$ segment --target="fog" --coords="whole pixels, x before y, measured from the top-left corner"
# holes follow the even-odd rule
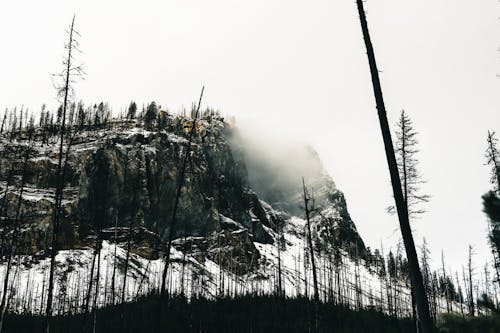
[[[308,192],[314,196],[315,203],[319,207],[327,202],[327,194],[335,188],[335,184],[329,176],[316,150],[307,142],[292,136],[288,133],[281,133],[268,124],[261,124],[257,127],[252,124],[241,124],[238,128],[239,135],[235,135],[233,144],[244,152],[245,160],[250,184],[259,196],[274,207],[299,216],[304,216],[303,180]]]
[[[307,142],[317,150],[326,170],[345,194],[349,210],[363,239],[370,247],[395,246],[399,238],[396,217],[387,215],[384,208],[391,203],[391,190],[356,7],[354,1],[297,1],[257,0],[249,2],[226,0],[124,1],[24,0],[0,2],[0,42],[3,50],[0,63],[0,107],[27,106],[33,111],[45,103],[53,107],[56,103],[50,74],[59,70],[66,36],[64,30],[75,12],[83,52],[79,57],[84,63],[88,77],[75,86],[77,97],[88,103],[107,101],[118,111],[133,99],[140,104],[154,100],[174,111],[196,100],[202,85],[206,86],[204,104],[235,116],[243,134],[256,138],[256,144],[271,153],[270,159],[289,161],[271,147],[297,142]],[[441,1],[369,0],[366,6],[390,121],[393,125],[401,109],[405,109],[413,120],[420,139],[421,172],[428,181],[422,189],[433,196],[422,219],[413,223],[418,244],[426,236],[436,264],[442,249],[450,266],[459,270],[466,257],[468,243],[475,246],[478,266],[491,259],[486,239],[487,222],[481,208],[481,195],[490,188],[484,156],[487,129],[500,130],[499,57],[497,49],[500,44],[498,20],[500,5],[495,1]]]

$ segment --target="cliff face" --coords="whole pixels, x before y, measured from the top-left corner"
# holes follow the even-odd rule
[[[80,232],[86,231],[96,223],[105,229],[111,227],[117,220],[119,226],[138,225],[164,237],[169,228],[172,213],[173,199],[177,190],[178,179],[187,141],[181,136],[164,131],[135,133],[117,135],[97,143],[96,148],[86,159],[81,172],[78,204]],[[225,228],[223,216],[238,222],[240,228],[246,228],[252,232],[255,240],[266,243],[271,240],[262,225],[270,226],[259,200],[248,184],[244,163],[225,141],[224,133],[230,130],[220,121],[212,126],[208,122],[204,122],[204,129],[196,136],[187,165],[186,175],[177,214],[177,229],[174,237],[189,236],[206,236],[213,232]]]
[[[204,241],[189,241],[206,257],[228,261],[227,256],[211,256],[208,252],[218,252],[216,244],[233,244],[238,251],[235,240],[247,247],[252,256],[244,260],[247,264],[258,256],[258,250],[247,243],[251,241],[272,245],[277,224],[286,225],[291,216],[303,216],[301,176],[305,174],[307,185],[314,188],[315,210],[313,228],[317,246],[327,248],[336,244],[348,249],[364,250],[364,246],[347,211],[344,197],[324,170],[315,151],[309,147],[301,147],[287,160],[276,160],[251,149],[241,140],[236,129],[217,116],[206,114],[196,128],[177,214],[177,226],[174,238],[181,238],[175,245],[181,249],[186,246],[181,240],[187,237],[202,237]],[[146,130],[138,121],[115,121],[100,129],[86,129],[73,133],[66,166],[62,224],[59,249],[76,249],[90,246],[97,230],[102,230],[101,237],[108,240],[124,241],[131,226],[133,230],[134,251],[146,257],[157,257],[158,243],[166,237],[169,228],[181,164],[187,144],[186,136],[192,125],[190,119],[180,116],[174,117],[168,116],[163,129]],[[41,253],[46,249],[50,238],[53,194],[56,181],[57,145],[55,136],[52,143],[43,145],[36,137],[30,145],[21,133],[16,140],[10,141],[5,137],[1,139],[0,172],[2,207],[6,206],[7,218],[14,216],[23,170],[23,152],[30,148],[30,157],[24,175],[26,185],[22,198],[20,223],[22,232],[20,252],[28,254]],[[299,235],[304,230],[296,230]]]
[[[235,127],[213,113],[206,112],[196,128],[177,214],[177,226],[171,250],[171,266],[167,279],[170,292],[200,293],[211,296],[277,292],[278,276],[287,295],[300,295],[312,290],[310,255],[306,240],[303,201],[302,176],[314,203],[311,218],[313,246],[321,288],[325,291],[335,272],[354,279],[359,275],[358,258],[371,259],[349,215],[344,197],[324,169],[316,152],[311,147],[296,145],[283,152],[274,148],[271,141],[257,146],[242,138]],[[64,309],[67,299],[77,302],[89,285],[91,267],[99,267],[98,285],[101,305],[106,304],[110,290],[124,292],[125,300],[133,300],[139,295],[158,291],[164,266],[163,243],[169,229],[180,170],[192,121],[184,116],[173,117],[163,113],[162,125],[150,124],[147,130],[142,121],[114,120],[104,125],[76,129],[72,127],[63,151],[66,158],[61,224],[58,236],[58,253],[55,260],[55,290],[60,297],[54,309]],[[25,132],[0,135],[0,255],[10,250],[15,229],[19,226],[20,236],[15,243],[16,271],[16,291],[12,301],[16,309],[21,309],[22,294],[42,300],[50,260],[46,251],[50,245],[58,155],[57,137],[48,135],[39,127],[30,143]],[[0,260],[0,281],[3,277],[5,263]],[[363,273],[371,280],[374,276],[368,267]],[[130,240],[131,254],[127,251]],[[22,196],[20,189],[24,179]]]
[[[238,147],[244,152],[248,173],[249,183],[260,198],[271,206],[274,213],[281,215],[281,219],[288,220],[293,216],[304,217],[303,181],[309,196],[313,197],[310,206],[313,238],[318,249],[327,251],[332,251],[334,247],[342,248],[351,254],[363,256],[366,252],[365,245],[358,233],[356,227],[349,214],[343,193],[336,186],[332,178],[325,170],[317,152],[310,146],[295,142],[281,143],[274,148],[270,142],[267,147],[262,147],[262,143],[257,145],[237,134],[232,136],[233,146]]]
[[[164,237],[169,227],[181,163],[187,145],[185,124],[189,121],[181,117],[171,118],[168,127],[161,131],[147,131],[134,122],[119,122],[104,130],[83,130],[74,136],[65,170],[64,215],[61,231],[61,249],[77,248],[85,245],[87,236],[94,234],[96,229],[107,229],[113,227],[128,227],[141,228],[153,233],[155,237]],[[206,236],[223,229],[248,229],[252,234],[254,240],[264,243],[273,242],[263,226],[272,227],[257,196],[250,188],[242,155],[231,149],[225,137],[231,134],[231,128],[219,118],[210,117],[202,120],[194,138],[177,216],[178,226],[175,237],[188,236]],[[24,150],[31,149],[30,157],[24,178],[26,185],[22,200],[21,211],[25,252],[32,253],[46,249],[52,214],[52,200],[56,181],[54,177],[57,163],[57,145],[54,138],[52,145],[47,146],[36,140],[28,146],[27,140],[2,141],[3,153],[0,157],[2,190],[9,217],[14,216],[19,187],[23,173]]]

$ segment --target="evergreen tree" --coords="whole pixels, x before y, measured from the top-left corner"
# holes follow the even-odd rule
[[[498,140],[495,136],[495,132],[488,131],[488,137],[487,139],[488,145],[486,153],[487,163],[491,168],[491,178],[490,180],[494,187],[495,192],[500,192],[500,153],[497,147]]]
[[[494,132],[488,131],[488,137],[487,139],[488,145],[486,153],[487,163],[491,168],[491,184],[493,185],[494,189],[483,195],[483,210],[489,218],[489,232],[488,236],[493,255],[495,268],[497,277],[496,280],[500,284],[500,195],[499,197],[500,189],[500,155],[497,147],[498,139],[496,139]]]
[[[396,136],[395,149],[396,157],[404,199],[407,207],[408,214],[410,221],[417,216],[425,212],[421,204],[428,202],[430,197],[429,195],[421,193],[420,186],[424,182],[418,169],[418,160],[415,155],[419,152],[418,147],[417,133],[414,128],[411,120],[404,110],[402,110],[398,121],[396,125]],[[396,208],[392,205],[388,209],[389,212],[394,213]]]
[[[133,101],[132,101],[129,106],[127,114],[127,119],[130,120],[135,119],[137,110],[137,104]]]
[[[148,106],[146,111],[145,113],[144,120],[146,128],[151,129],[152,129],[155,121],[156,121],[158,114],[158,108],[155,102],[151,102]]]

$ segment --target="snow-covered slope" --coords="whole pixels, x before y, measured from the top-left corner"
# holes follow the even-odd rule
[[[234,128],[217,115],[205,114],[197,127],[177,218],[178,222],[167,281],[169,292],[210,297],[233,296],[237,294],[278,292],[280,288],[288,296],[305,295],[312,298],[314,289],[311,253],[306,243],[300,174],[305,173],[307,186],[315,200],[311,219],[314,257],[320,299],[358,306],[375,306],[392,312],[394,302],[401,302],[400,315],[411,312],[411,297],[404,277],[392,282],[382,274],[375,257],[366,248],[349,215],[344,197],[324,170],[316,153],[309,147],[302,148],[289,163],[289,168],[280,161],[280,166],[255,157],[238,138]],[[63,216],[56,272],[55,311],[80,311],[87,302],[102,305],[131,300],[159,289],[164,263],[160,245],[170,226],[168,222],[179,171],[179,163],[186,147],[186,129],[191,120],[183,116],[169,117],[164,129],[146,128],[138,121],[114,121],[104,128],[91,128],[75,134],[68,161],[63,204]],[[36,139],[32,145],[25,181],[26,185],[21,201],[21,240],[16,248],[9,286],[9,309],[17,311],[42,312],[46,298],[49,260],[46,255],[50,233],[55,181],[54,176],[57,154],[56,146],[43,144]],[[0,157],[0,200],[5,194],[6,216],[14,216],[21,176],[20,166],[27,143],[21,134],[15,141],[0,136],[3,153]],[[95,251],[96,235],[102,239],[102,249]],[[132,243],[130,257],[127,263],[127,244],[129,237]],[[0,281],[4,280],[6,266],[0,267]],[[11,169],[15,176],[9,178]]]

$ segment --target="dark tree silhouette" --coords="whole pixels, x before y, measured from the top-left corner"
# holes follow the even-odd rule
[[[67,56],[63,62],[64,67],[63,72],[57,75],[63,79],[63,84],[58,90],[58,95],[63,97],[62,112],[61,116],[59,149],[58,162],[56,174],[57,183],[53,209],[52,230],[52,235],[50,250],[50,261],[48,293],[47,300],[45,318],[45,332],[50,333],[51,329],[51,324],[54,282],[55,258],[57,254],[58,236],[58,232],[60,220],[62,198],[64,182],[63,175],[63,151],[65,132],[66,113],[69,100],[72,89],[73,77],[78,76],[82,76],[83,72],[81,66],[74,66],[74,54],[78,49],[78,42],[75,36],[79,35],[75,28],[75,15],[68,30],[69,40],[65,47],[67,51]]]
[[[127,119],[130,120],[135,119],[137,110],[137,104],[133,101],[132,101],[129,106],[127,113]]]
[[[0,134],[2,134],[4,130],[4,126],[7,118],[8,111],[7,107],[5,110],[0,129]]]
[[[193,120],[192,126],[189,134],[187,146],[185,150],[185,154],[181,168],[178,183],[176,194],[174,201],[171,220],[170,221],[170,227],[168,231],[166,248],[165,251],[165,264],[162,275],[161,289],[160,291],[161,295],[164,295],[166,290],[166,279],[170,262],[170,254],[171,244],[174,236],[176,224],[176,215],[182,188],[184,183],[184,179],[187,163],[190,156],[191,146],[193,138],[194,133],[196,130],[196,124],[199,112],[204,91],[204,87],[203,85],[201,92],[199,100]]]
[[[0,332],[2,332],[5,314],[7,309],[7,299],[9,279],[13,256],[18,241],[21,219],[21,207],[24,199],[22,198],[25,186],[29,159],[31,155],[32,141],[33,132],[29,131],[28,143],[27,143],[22,170],[22,175],[17,202],[16,210],[12,225],[13,231],[7,256],[7,265],[4,279],[2,295],[0,306]],[[7,226],[3,225],[5,229]]]
[[[145,113],[144,117],[145,127],[148,129],[152,129],[153,125],[153,123],[157,120],[158,112],[158,108],[155,102],[151,102],[148,106]]]
[[[306,220],[306,234],[311,263],[313,276],[314,296],[314,310],[315,312],[314,331],[318,331],[319,319],[319,299],[318,280],[317,275],[316,264],[312,239],[311,227],[310,216],[310,201],[312,200],[307,191],[305,184],[304,178],[302,178],[303,186],[303,195],[304,205]],[[307,274],[307,270],[305,273]],[[314,204],[311,205],[314,206]]]
[[[305,184],[304,178],[302,178],[303,186],[303,195],[304,205],[306,220],[307,236],[306,234],[311,263],[312,267],[313,278],[314,294],[314,301],[319,302],[318,282],[317,275],[313,244],[312,239],[311,229],[310,216],[310,203],[311,199],[307,191]]]
[[[469,245],[468,259],[467,268],[468,290],[467,291],[468,297],[469,315],[474,316],[475,314],[475,307],[473,289],[473,270],[474,270],[472,262],[473,249],[471,245]]]
[[[430,197],[429,195],[421,193],[420,188],[420,184],[425,183],[418,169],[418,160],[416,155],[419,151],[418,149],[417,132],[415,131],[411,120],[404,110],[402,109],[399,120],[396,125],[396,137],[395,150],[400,178],[402,185],[403,197],[407,208],[410,221],[426,211],[420,205],[429,201]],[[388,209],[391,213],[395,212],[395,207],[391,205]]]
[[[416,251],[409,220],[409,216],[407,208],[405,204],[400,178],[389,126],[378,71],[373,48],[368,28],[366,17],[362,0],[357,0],[358,11],[362,30],[368,57],[373,87],[379,118],[391,180],[396,207],[399,219],[402,236],[409,265],[411,279],[415,294],[419,319],[421,321],[422,333],[428,333],[435,332],[435,328],[429,313],[429,306],[427,296],[423,286],[422,276],[420,270]]]
[[[488,131],[488,136],[487,141],[488,145],[486,153],[487,163],[491,168],[491,183],[494,187],[494,189],[483,195],[483,210],[487,215],[489,219],[489,232],[488,237],[494,260],[494,266],[496,273],[496,280],[500,285],[500,199],[499,195],[500,189],[500,160],[499,162],[500,155],[497,146],[498,140],[495,136],[495,132]]]

